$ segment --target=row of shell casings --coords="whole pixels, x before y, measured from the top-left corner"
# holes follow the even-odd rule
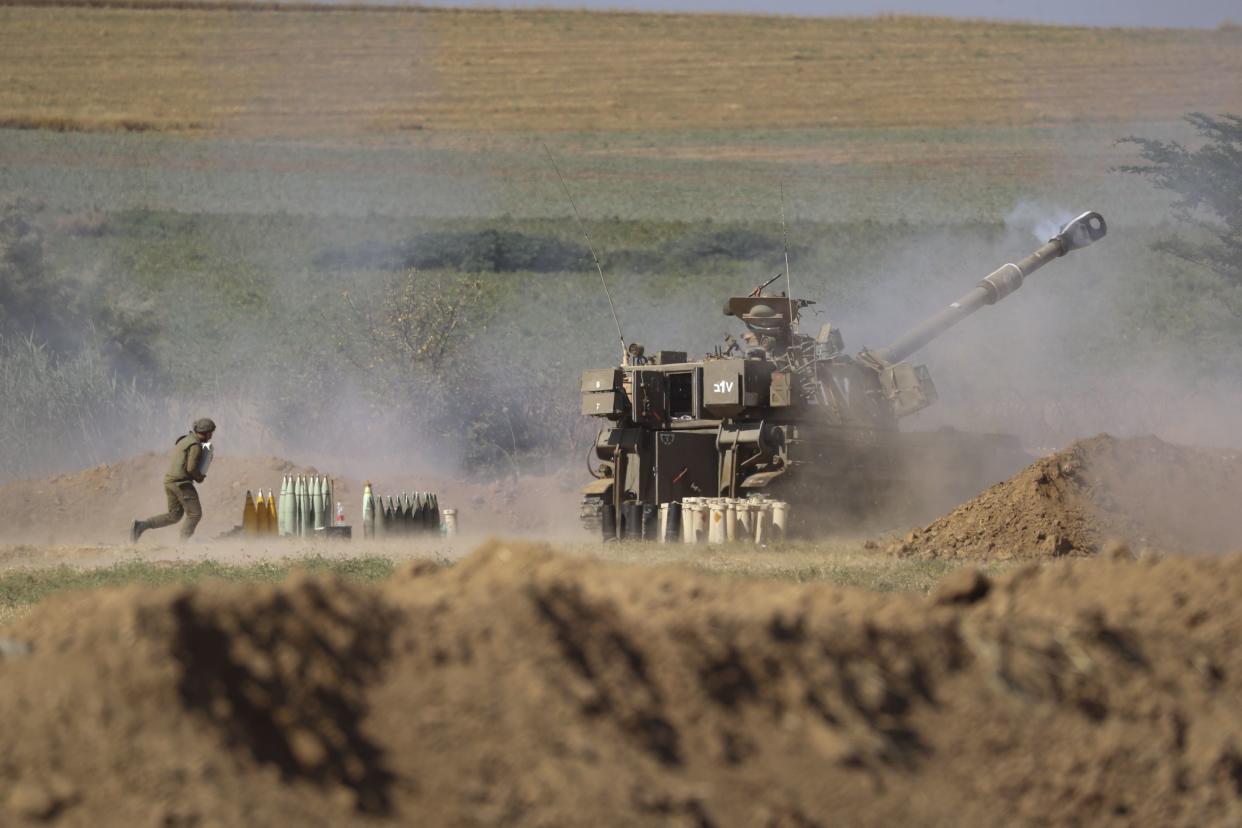
[[[611,505],[604,505],[602,528],[604,540],[619,536],[624,540],[644,540],[665,543],[747,543],[764,544],[786,538],[790,508],[788,503],[761,496],[751,496],[746,498],[718,498],[692,497],[660,505],[629,502],[622,505],[619,528]]]
[[[787,502],[759,496],[744,498],[711,498],[689,497],[680,502],[680,540],[684,543],[745,543],[764,544],[785,539],[788,529],[790,508]],[[660,516],[665,529],[659,536],[668,537],[667,526],[671,504],[663,504]]]
[[[283,537],[311,537],[316,531],[323,532],[333,524],[334,483],[329,477],[316,475],[306,476],[286,475],[282,480],[280,495],[277,504],[277,533]]]
[[[276,535],[278,522],[278,512],[275,498],[271,490],[264,497],[262,489],[257,489],[257,497],[250,491],[246,491],[241,525],[243,535],[250,537]]]
[[[425,492],[401,493],[398,497],[376,495],[369,483],[364,486],[362,509],[362,523],[364,538],[378,538],[440,533],[443,519],[446,534],[456,534],[456,514],[454,510],[444,510],[442,515],[437,493]]]

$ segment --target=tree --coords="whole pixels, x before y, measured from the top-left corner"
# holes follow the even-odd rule
[[[1233,287],[1242,287],[1242,116],[1223,114],[1216,118],[1203,113],[1191,113],[1185,117],[1206,142],[1192,150],[1175,141],[1163,141],[1132,136],[1121,140],[1138,146],[1141,157],[1149,163],[1117,167],[1119,171],[1146,176],[1157,186],[1177,194],[1178,199],[1174,204],[1176,217],[1200,233],[1202,239],[1174,238],[1158,241],[1157,248],[1191,262],[1211,269]]]
[[[418,423],[424,431],[446,438],[459,436],[479,418],[480,390],[472,377],[479,373],[472,341],[478,330],[486,324],[481,286],[476,280],[439,273],[428,274],[414,269],[391,274],[374,288],[343,296],[352,314],[337,337],[343,354],[360,370],[364,386],[383,410],[408,422]]]
[[[407,398],[414,387],[438,398],[458,392],[469,366],[463,364],[463,347],[471,336],[468,310],[480,306],[481,286],[477,281],[436,275],[427,276],[414,268],[403,273],[390,276],[377,295],[359,299],[346,292],[344,297],[354,316],[352,331],[362,331],[365,344],[359,366],[365,370],[381,372],[387,377],[383,387],[392,402]]]

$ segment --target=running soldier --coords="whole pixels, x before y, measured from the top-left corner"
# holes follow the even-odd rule
[[[143,532],[175,524],[185,518],[180,531],[182,541],[187,540],[192,536],[202,516],[201,504],[194,484],[203,482],[212,456],[211,440],[216,425],[210,418],[201,418],[195,421],[191,432],[177,439],[170,457],[170,465],[164,479],[168,508],[167,513],[142,520],[134,520],[131,530],[131,542],[136,543]]]

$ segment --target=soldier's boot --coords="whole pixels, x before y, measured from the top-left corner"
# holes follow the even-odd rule
[[[140,520],[134,520],[131,528],[130,539],[131,543],[137,543],[140,537],[143,533],[148,528],[148,524],[144,521]]]

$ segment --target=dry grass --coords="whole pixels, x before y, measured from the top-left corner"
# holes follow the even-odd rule
[[[475,132],[858,127],[1010,126],[1135,123],[1176,119],[1189,110],[1242,110],[1242,31],[1088,29],[899,17],[849,20],[568,12],[266,8],[230,3],[213,9],[184,4],[130,8],[94,3],[87,5],[0,5],[0,122],[14,127],[88,130],[149,129],[291,136],[417,136],[429,131]]]
[[[679,566],[710,574],[727,577],[805,582],[825,582],[880,591],[927,591],[944,575],[963,566],[963,562],[939,560],[933,561],[898,558],[879,550],[864,548],[863,540],[846,538],[776,544],[760,549],[748,544],[712,546],[698,545],[634,543],[558,545],[557,550],[565,554],[630,564]],[[988,572],[1002,571],[1011,565],[1002,563],[985,566]]]
[[[194,583],[209,579],[257,583],[269,583],[284,580],[292,572],[315,574],[329,573],[361,581],[377,581],[391,576],[394,566],[392,559],[378,556],[362,556],[351,558],[330,558],[310,556],[242,565],[231,565],[208,560],[169,564],[158,562],[121,560],[109,566],[91,567],[74,567],[62,565],[40,569],[0,571],[0,625],[11,622],[49,595],[65,591],[136,585],[151,587]]]
[[[0,626],[13,620],[48,595],[68,589],[86,589],[134,584],[159,585],[217,578],[250,582],[270,582],[283,579],[290,571],[332,572],[364,580],[382,580],[404,561],[417,557],[446,565],[476,548],[473,542],[453,548],[437,544],[423,545],[368,543],[326,552],[277,546],[242,553],[227,544],[196,547],[193,556],[176,547],[136,550],[132,548],[0,546]],[[678,566],[721,577],[827,583],[882,591],[927,591],[944,575],[961,567],[963,562],[899,558],[863,547],[863,539],[830,539],[811,542],[790,542],[759,549],[749,545],[671,545],[640,543],[553,543],[548,545],[560,554],[642,566]],[[1013,564],[991,563],[983,567],[993,574]]]

